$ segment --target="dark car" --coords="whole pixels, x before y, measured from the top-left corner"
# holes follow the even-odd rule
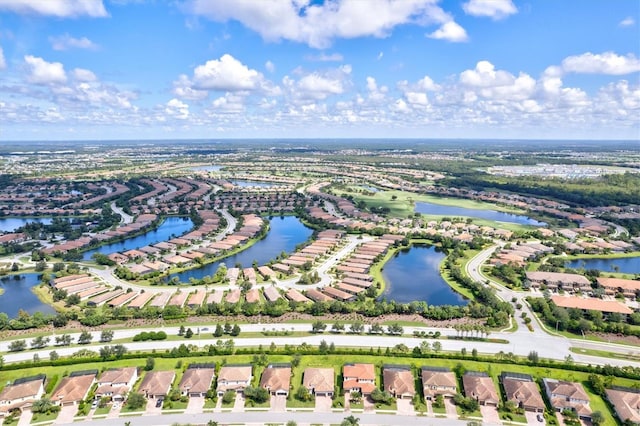
[[[537,416],[537,420],[540,422],[543,422],[544,420],[544,418],[542,414],[538,414]]]
[[[158,399],[155,406],[157,408],[161,407],[163,403],[163,399]]]

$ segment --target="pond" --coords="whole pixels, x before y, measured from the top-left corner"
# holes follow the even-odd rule
[[[440,275],[439,266],[445,254],[437,250],[435,246],[415,245],[409,249],[401,250],[383,266],[382,274],[387,286],[382,296],[387,299],[403,303],[408,303],[414,301],[425,301],[430,305],[464,305],[468,303],[466,299],[452,289]]]
[[[208,275],[214,275],[222,263],[229,267],[234,267],[238,262],[244,267],[250,267],[255,260],[259,265],[263,265],[275,258],[282,252],[290,253],[294,251],[297,245],[302,243],[308,240],[312,234],[312,230],[304,225],[299,219],[293,216],[271,217],[269,231],[267,236],[250,247],[234,255],[206,265],[201,268],[186,271],[170,276],[169,279],[176,277],[182,282],[189,282],[189,278],[200,279]]]
[[[260,181],[240,180],[230,180],[229,182],[236,186],[241,187],[254,187],[263,188],[272,187],[278,185],[277,183]]]
[[[32,273],[26,274],[3,276],[0,280],[0,287],[5,291],[0,297],[0,312],[6,313],[11,319],[17,316],[20,309],[24,310],[32,314],[36,312],[41,312],[47,314],[56,314],[55,310],[49,305],[42,303],[38,298],[31,290],[31,288],[40,284],[42,275]]]
[[[419,213],[453,217],[472,217],[501,222],[515,223],[524,225],[543,226],[547,224],[523,215],[519,215],[492,210],[475,209],[453,206],[442,205],[425,202],[416,202],[415,211]]]
[[[12,232],[25,225],[28,223],[37,222],[45,224],[49,224],[52,222],[52,218],[48,217],[37,218],[31,217],[11,217],[7,218],[0,218],[0,232]]]
[[[578,259],[568,262],[565,266],[569,268],[576,269],[584,268],[588,270],[593,269],[599,270],[605,272],[617,272],[631,274],[640,274],[640,256],[635,257],[617,258],[600,258]]]
[[[83,253],[83,260],[91,260],[91,256],[95,253],[109,254],[119,252],[135,249],[165,241],[178,237],[190,231],[193,227],[193,223],[189,218],[177,217],[167,217],[158,228],[141,235],[110,244],[101,246]]]

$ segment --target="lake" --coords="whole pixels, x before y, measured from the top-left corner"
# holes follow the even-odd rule
[[[0,218],[0,232],[12,232],[25,225],[32,222],[37,222],[45,224],[49,224],[52,222],[52,218],[46,217],[41,218],[25,217],[11,217],[7,218]]]
[[[272,187],[278,185],[277,183],[260,181],[240,180],[230,180],[229,182],[236,186],[241,187],[254,187],[263,188]]]
[[[382,296],[387,299],[403,303],[408,303],[414,301],[425,301],[430,305],[464,305],[468,303],[466,299],[452,289],[440,275],[439,266],[445,254],[436,250],[435,246],[415,245],[408,249],[399,251],[394,257],[385,264],[382,273],[384,279],[386,283],[385,291]]]
[[[189,282],[189,278],[200,279],[208,275],[214,275],[222,263],[229,267],[234,267],[238,262],[244,267],[251,267],[255,259],[259,265],[263,265],[274,259],[282,252],[290,253],[294,251],[297,245],[308,240],[313,233],[312,229],[307,227],[297,218],[293,216],[271,217],[269,231],[266,237],[245,250],[216,262],[211,263],[199,268],[186,271],[170,276],[169,280],[175,276],[182,282]]]
[[[40,284],[41,275],[32,273],[31,274],[9,275],[0,278],[0,287],[5,291],[0,297],[0,312],[6,313],[11,319],[17,316],[20,309],[24,310],[32,314],[36,312],[42,312],[46,314],[56,314],[55,310],[49,305],[42,303],[38,298],[31,290],[31,288]]]
[[[416,202],[415,212],[432,215],[436,215],[454,217],[472,217],[501,222],[515,223],[525,225],[544,226],[547,224],[523,215],[519,215],[492,210],[474,209],[452,206],[441,205],[425,202]]]
[[[193,223],[189,218],[177,217],[167,217],[158,228],[141,235],[123,240],[115,243],[101,246],[83,253],[83,260],[91,260],[91,256],[95,253],[112,254],[110,253],[120,252],[143,247],[147,245],[151,245],[162,241],[166,241],[184,234],[190,231],[193,227]]]
[[[595,269],[606,272],[616,272],[613,268],[618,267],[617,273],[618,272],[630,274],[640,274],[640,256],[636,257],[618,258],[600,258],[578,259],[569,262],[564,266],[574,269],[580,269],[584,267],[586,269]]]

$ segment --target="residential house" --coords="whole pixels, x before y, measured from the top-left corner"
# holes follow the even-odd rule
[[[95,392],[95,398],[98,399],[105,397],[109,398],[113,401],[121,402],[125,400],[128,393],[132,388],[138,378],[137,369],[136,367],[127,367],[125,368],[113,369],[107,370],[101,374],[98,380],[98,386]]]
[[[504,389],[507,401],[512,401],[520,407],[528,411],[539,412],[544,412],[545,408],[544,402],[536,384],[531,376],[524,374],[507,372],[503,372],[500,377],[500,380]]]
[[[166,371],[152,371],[147,373],[140,384],[138,391],[144,395],[147,399],[164,399],[169,393],[172,384],[176,376],[175,371],[171,370]]]
[[[613,406],[617,417],[622,422],[629,422],[634,425],[640,425],[640,389],[620,388],[615,388],[613,389],[607,389],[606,394],[609,401]]]
[[[91,388],[95,381],[97,374],[97,370],[93,370],[91,371],[80,371],[71,373],[70,376],[63,378],[51,396],[51,401],[55,404],[65,406],[78,404],[86,398]]]
[[[384,390],[388,392],[396,398],[407,399],[411,399],[416,395],[415,384],[415,380],[410,366],[404,365],[383,365],[383,384]]]
[[[445,367],[439,367],[423,366],[421,369],[421,375],[425,399],[432,400],[438,395],[442,395],[444,397],[453,397],[457,392],[457,380],[455,374]]]
[[[184,373],[179,385],[179,387],[181,394],[191,397],[203,397],[211,389],[213,380],[215,376],[215,365],[211,364],[191,364]]]
[[[268,390],[273,395],[281,395],[288,396],[290,387],[291,376],[292,372],[290,364],[269,364],[265,369],[262,374],[260,382],[260,386]]]
[[[326,396],[333,397],[334,393],[334,368],[312,368],[310,367],[305,369],[303,376],[303,386],[311,393],[317,396]]]
[[[220,370],[217,381],[217,392],[218,396],[222,396],[227,390],[232,390],[238,392],[243,392],[246,387],[250,386],[252,377],[252,366],[249,364],[242,364],[240,365],[229,365],[223,366]]]
[[[345,364],[343,368],[343,390],[350,393],[359,392],[363,395],[368,395],[376,388],[375,383],[375,366],[372,364],[354,363],[356,364]]]
[[[500,400],[494,382],[488,374],[484,372],[467,371],[463,376],[463,386],[465,394],[467,397],[475,399],[480,405],[495,406],[499,406]]]
[[[565,410],[570,410],[575,411],[580,418],[590,420],[592,411],[589,405],[589,398],[582,385],[578,383],[547,378],[543,378],[543,382],[547,396],[551,405],[556,411],[561,412]]]
[[[27,408],[30,408],[33,402],[41,398],[44,393],[44,387],[45,375],[39,375],[30,377],[17,379],[11,384],[7,385],[0,393],[0,417],[5,416],[15,410],[22,411]]]

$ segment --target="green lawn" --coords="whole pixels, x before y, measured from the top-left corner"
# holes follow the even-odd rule
[[[94,412],[94,416],[103,415],[105,415],[109,413],[111,409],[111,405],[105,405],[107,406],[100,408],[99,406]]]
[[[446,409],[443,405],[443,407],[436,407],[436,406],[432,404],[432,409],[435,414],[446,414]]]
[[[32,418],[31,423],[49,422],[53,422],[57,417],[59,413],[60,412],[52,412],[44,414],[34,413]]]
[[[187,408],[188,402],[183,402],[179,400],[177,401],[171,401],[167,399],[166,399],[163,405],[163,410],[184,410]],[[169,407],[170,404],[170,409]]]

